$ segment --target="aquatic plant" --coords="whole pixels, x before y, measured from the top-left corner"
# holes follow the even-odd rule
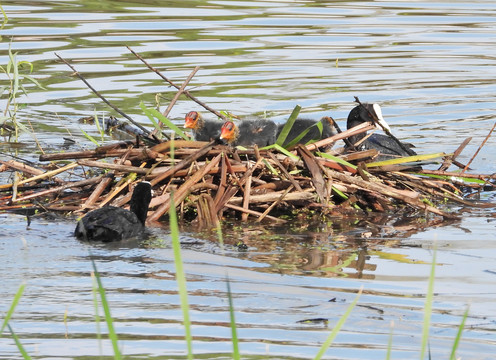
[[[29,74],[33,73],[34,67],[31,62],[23,60],[19,61],[17,57],[18,53],[13,53],[9,44],[9,60],[6,66],[0,66],[0,71],[4,73],[7,79],[7,86],[0,86],[0,97],[2,100],[5,96],[6,101],[4,110],[0,117],[0,134],[7,131],[10,137],[13,134],[17,142],[20,131],[30,133],[25,125],[21,123],[18,117],[19,110],[25,106],[19,100],[19,96],[23,94],[28,95],[25,86],[26,82],[30,82],[43,90],[43,86]]]

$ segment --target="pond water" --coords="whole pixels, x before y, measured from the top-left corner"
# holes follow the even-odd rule
[[[93,148],[80,129],[96,136],[95,126],[78,123],[80,116],[112,113],[53,53],[70,61],[104,96],[145,126],[151,125],[138,107],[141,101],[152,107],[159,92],[163,109],[176,93],[128,51],[128,45],[179,85],[197,65],[201,67],[189,86],[194,95],[217,110],[228,110],[239,115],[266,115],[282,122],[298,103],[304,114],[316,118],[330,114],[342,124],[357,95],[363,101],[380,103],[395,136],[415,144],[419,153],[454,151],[467,136],[474,138],[458,159],[466,164],[496,122],[496,3],[488,1],[455,2],[357,1],[105,1],[1,1],[9,20],[1,31],[0,65],[7,64],[9,45],[19,58],[34,63],[34,74],[45,89],[26,84],[28,95],[18,99],[27,106],[19,112],[19,120],[35,130],[36,138],[24,133],[15,146],[2,137],[0,156],[36,162],[41,151],[61,151],[66,136],[77,141],[70,149]],[[457,356],[463,359],[493,359],[496,352],[496,246],[494,209],[453,209],[463,214],[462,221],[446,223],[423,217],[406,222],[393,216],[373,215],[363,219],[329,220],[309,224],[298,220],[290,228],[233,224],[224,224],[225,252],[218,246],[216,235],[183,225],[181,235],[189,295],[195,358],[229,358],[231,350],[226,275],[230,280],[242,355],[246,358],[313,358],[332,328],[363,286],[364,293],[325,357],[332,359],[385,359],[391,331],[393,359],[419,358],[424,302],[433,249],[437,247],[434,309],[429,343],[432,358],[448,358],[463,312],[470,307]],[[6,312],[21,282],[26,281],[26,290],[10,323],[28,352],[35,358],[52,359],[99,358],[113,354],[109,341],[98,342],[93,302],[90,258],[94,258],[105,286],[123,354],[129,359],[156,358],[183,358],[186,350],[169,231],[154,228],[152,240],[105,244],[83,244],[72,237],[74,221],[58,216],[36,216],[29,226],[22,215],[0,213],[0,261],[2,272],[0,311]],[[471,164],[474,173],[495,173],[496,142],[492,136]],[[22,358],[11,337],[6,332],[0,339],[0,359]],[[188,111],[202,108],[182,97],[171,111],[170,118],[180,123]],[[494,192],[481,193],[482,200],[496,203]],[[235,244],[242,239],[248,246],[248,251],[238,251]],[[329,323],[306,323],[301,320],[327,318]],[[9,173],[0,173],[1,182],[11,181]],[[7,103],[2,97],[0,104],[3,111]]]

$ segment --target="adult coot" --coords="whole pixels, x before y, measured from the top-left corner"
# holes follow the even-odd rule
[[[277,126],[272,120],[258,119],[250,119],[246,120],[242,120],[238,126],[233,121],[226,121],[221,129],[220,139],[224,140],[229,144],[235,146],[239,145],[244,146],[250,146],[257,145],[261,147],[274,144],[277,138]]]
[[[291,142],[307,129],[309,131],[297,142],[300,144],[305,144],[312,140],[317,141],[321,139],[324,139],[336,134],[336,131],[333,124],[333,120],[329,117],[324,117],[318,121],[313,119],[303,118],[298,118],[294,121],[293,125],[284,142],[283,146],[285,146]],[[277,138],[285,126],[285,123],[278,125]],[[317,125],[320,122],[322,125],[322,131],[321,133]]]
[[[411,148],[414,145],[401,142],[401,145],[394,139],[392,137],[380,134],[373,134],[357,146],[357,150],[363,150],[374,149],[378,150],[379,154],[375,161],[383,161],[394,158],[417,155]],[[380,124],[384,128],[390,131],[388,124],[384,120],[380,106],[377,104],[372,104],[364,103],[357,106],[350,111],[347,121],[347,130],[364,122],[371,122]],[[367,133],[362,133],[360,134],[349,137],[349,141],[353,144],[357,143],[365,137]]]
[[[207,141],[218,140],[220,135],[220,130],[224,122],[217,120],[204,120],[200,113],[195,111],[190,111],[185,117],[185,128],[193,129],[192,130],[195,141]]]
[[[106,206],[92,211],[86,214],[82,219],[78,221],[74,234],[78,239],[85,240],[111,242],[133,237],[141,234],[145,228],[145,222],[151,197],[151,184],[148,182],[140,182],[135,186],[130,202],[130,211],[118,207]]]

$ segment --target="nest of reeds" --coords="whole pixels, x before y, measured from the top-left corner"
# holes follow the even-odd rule
[[[1,185],[0,210],[44,210],[82,213],[108,204],[123,207],[129,202],[133,183],[144,180],[151,182],[154,191],[148,218],[149,222],[159,221],[173,207],[186,219],[197,222],[200,226],[214,226],[225,216],[244,219],[253,218],[258,221],[284,222],[293,215],[313,209],[328,215],[406,210],[428,213],[450,219],[458,217],[444,206],[447,202],[471,206],[477,205],[464,197],[469,192],[477,192],[493,186],[496,175],[472,174],[467,172],[468,165],[458,163],[456,159],[468,142],[464,141],[453,154],[423,155],[373,163],[374,150],[350,152],[334,150],[334,145],[350,136],[371,129],[371,124],[363,124],[312,144],[286,149],[278,147],[239,149],[219,144],[173,139],[162,141],[156,135],[161,128],[151,131],[141,126],[135,140],[99,146],[92,150],[46,154],[40,156],[40,165],[35,167],[17,160],[1,161],[0,171],[15,171],[17,175],[11,183]],[[424,170],[415,163],[439,157],[441,165],[437,170]],[[177,95],[185,94],[209,110],[207,106],[180,87],[166,80],[180,90]],[[447,171],[450,166],[459,166],[461,171]],[[88,86],[87,82],[72,66],[68,64]],[[151,69],[166,79],[157,69]],[[103,97],[90,87],[98,96]]]

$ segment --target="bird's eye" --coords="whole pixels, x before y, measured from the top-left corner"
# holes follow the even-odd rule
[[[198,117],[198,113],[196,111],[192,111],[190,112],[185,116],[191,119],[196,120]]]
[[[234,124],[231,122],[227,122],[223,125],[223,129],[228,130],[226,131],[231,131],[233,130]]]

